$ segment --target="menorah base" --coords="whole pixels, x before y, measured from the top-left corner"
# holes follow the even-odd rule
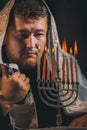
[[[48,128],[44,128],[32,129],[25,129],[28,130],[87,130],[87,127],[78,127],[80,128],[72,127],[52,127]]]

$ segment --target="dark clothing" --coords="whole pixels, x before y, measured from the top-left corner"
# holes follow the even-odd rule
[[[36,70],[33,71],[33,70],[27,74],[26,73],[25,71],[26,76],[27,75],[30,79],[31,88],[32,90],[35,102],[37,111],[38,121],[39,128],[52,127],[53,127],[57,126],[56,121],[57,109],[55,108],[50,107],[45,104],[41,99],[38,92],[36,77],[38,75],[34,72],[36,72]],[[13,129],[10,123],[9,114],[5,117],[4,116],[1,109],[0,110],[0,130],[11,130]],[[68,126],[71,121],[77,117],[81,115],[79,115],[69,116],[65,114],[64,110],[62,109],[61,108],[62,120],[62,126]],[[22,72],[23,74],[23,71]]]
[[[35,83],[33,78],[32,86],[34,86],[34,88],[32,88],[32,90],[34,97],[36,105],[38,118],[38,123],[40,128],[49,127],[53,127],[57,126],[56,121],[57,109],[55,108],[50,107],[45,104],[41,99],[39,95],[38,88],[36,87],[36,83]],[[71,121],[80,116],[82,115],[72,115],[70,116],[65,114],[64,110],[62,108],[61,110],[62,122],[62,126],[68,126]]]
[[[39,95],[38,89],[37,87],[37,83],[36,76],[37,78],[37,73],[36,69],[34,70],[32,70],[27,73],[28,72],[25,72],[21,71],[21,72],[26,74],[26,77],[27,75],[30,79],[30,82],[32,91],[34,98],[36,106],[37,111],[38,121],[39,128],[51,127],[55,127],[57,125],[56,122],[57,109],[55,108],[50,107],[45,104],[41,99]],[[5,118],[4,116],[1,109],[0,110],[0,130],[12,130],[12,127],[10,123],[9,116],[8,114]],[[65,114],[64,110],[62,109],[61,108],[62,120],[62,126],[68,126],[71,121],[77,117],[81,115],[79,115],[69,116]]]
[[[39,128],[52,127],[53,127],[57,126],[56,121],[57,109],[55,108],[50,107],[45,104],[41,99],[40,95],[39,94],[38,88],[36,84],[37,84],[37,80],[36,79],[37,75],[36,71],[37,72],[36,70],[29,72],[29,75],[27,74],[28,77],[30,77],[31,85],[31,87],[34,98],[36,105],[38,120]],[[80,115],[72,115],[70,116],[65,114],[64,110],[62,109],[61,108],[62,122],[62,126],[68,126],[71,121],[80,116],[82,115],[78,114]]]
[[[8,114],[6,115],[8,116],[4,117],[1,107],[0,110],[0,130],[12,130],[12,127],[10,123],[9,115]]]
[[[36,104],[37,110],[38,120],[39,128],[52,127],[56,126],[56,116],[57,112],[56,109],[49,107],[43,103],[39,97],[38,95],[37,99],[34,100],[36,100]],[[1,109],[0,110],[0,130],[13,130],[13,129],[10,123],[9,116],[8,114],[5,118],[4,116]],[[77,117],[78,116],[68,116],[64,113],[63,109],[61,110],[62,116],[62,125],[64,126],[68,126],[68,125],[71,121]],[[38,99],[40,100],[37,100]]]

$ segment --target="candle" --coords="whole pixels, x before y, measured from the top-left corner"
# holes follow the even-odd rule
[[[69,84],[69,68],[68,57],[66,57],[66,64],[67,76],[67,84]]]
[[[62,69],[62,80],[64,83],[65,79],[65,56],[63,54],[63,58]]]
[[[72,53],[72,48],[70,48],[70,54],[71,52],[70,61],[70,65],[71,77],[71,83],[75,82],[74,81],[73,72],[73,66]]]
[[[76,58],[75,61],[75,67],[76,77],[76,81],[78,84],[78,64]],[[78,49],[76,40],[75,39],[74,46],[74,56],[76,57],[78,53]]]
[[[56,47],[56,54],[57,66],[56,65],[57,69],[56,67],[57,73],[58,75],[59,73],[59,62],[58,51],[58,47]]]
[[[45,50],[43,62],[42,75],[42,80],[45,80],[46,76],[46,63],[47,65],[46,57],[45,52],[46,54],[47,48],[46,46],[45,49]]]
[[[52,77],[51,77],[53,81],[55,79],[54,74],[54,48],[52,48]]]
[[[78,84],[78,64],[76,59],[75,62],[75,67],[76,77],[76,81]]]
[[[67,65],[68,65],[68,58],[66,57],[66,52],[67,52],[67,43],[65,37],[64,40],[62,44],[62,49],[65,55],[63,55],[63,64],[62,64],[62,81],[65,82],[66,79],[66,73],[68,74],[67,70],[68,68],[67,68],[68,67]],[[66,72],[66,73],[65,72]],[[67,75],[68,76],[68,75]],[[68,77],[67,77],[68,78]]]
[[[38,57],[37,70],[37,79],[40,80],[40,45],[38,48]]]
[[[71,82],[73,83],[74,82],[73,75],[73,61],[71,56],[70,59],[70,64],[71,76]]]
[[[49,64],[47,62],[47,79],[49,82],[50,78],[50,73]],[[47,50],[48,53],[48,57],[49,55],[49,48],[48,51]]]

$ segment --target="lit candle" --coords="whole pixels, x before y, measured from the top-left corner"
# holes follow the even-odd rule
[[[42,75],[42,80],[45,80],[46,76],[46,63],[47,65],[46,57],[45,52],[46,54],[47,48],[46,46],[45,49],[45,50],[43,62]]]
[[[65,56],[63,54],[63,58],[62,69],[62,81],[65,81]]]
[[[76,77],[76,81],[78,84],[78,64],[76,59],[75,62],[75,67]]]
[[[76,77],[76,81],[78,84],[78,64],[76,58],[75,61],[75,67]],[[78,53],[78,49],[76,40],[75,39],[74,46],[74,56],[76,57]]]
[[[54,48],[52,48],[52,77],[51,77],[53,81],[55,79],[54,74],[54,63],[55,65],[54,61],[55,63],[54,58]]]
[[[71,77],[71,83],[75,82],[74,81],[73,72],[73,66],[72,53],[72,48],[70,48],[70,55],[71,53],[70,60],[70,65]]]
[[[56,54],[57,66],[56,65],[57,69],[57,73],[59,73],[59,64],[58,53],[58,46],[56,49]]]
[[[40,80],[40,45],[38,48],[38,57],[37,70],[37,79]]]
[[[69,68],[68,57],[66,57],[66,65],[67,77],[67,84],[69,84]]]
[[[47,79],[49,82],[50,78],[50,73],[49,64],[47,62]],[[47,51],[48,53],[48,57],[49,55],[49,49]]]
[[[65,81],[66,77],[65,70],[67,72],[66,68],[67,70],[67,63],[68,65],[67,61],[68,63],[68,58],[66,57],[67,47],[66,39],[65,38],[62,44],[62,48],[64,55],[63,53],[63,58],[62,71],[62,81],[66,82]],[[66,58],[67,58],[67,59],[66,60]]]

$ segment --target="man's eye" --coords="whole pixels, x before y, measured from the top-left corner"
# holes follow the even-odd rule
[[[26,34],[20,34],[16,35],[16,37],[17,40],[22,40],[27,38],[29,36]]]
[[[45,35],[43,33],[39,33],[34,35],[37,37],[41,37]]]

